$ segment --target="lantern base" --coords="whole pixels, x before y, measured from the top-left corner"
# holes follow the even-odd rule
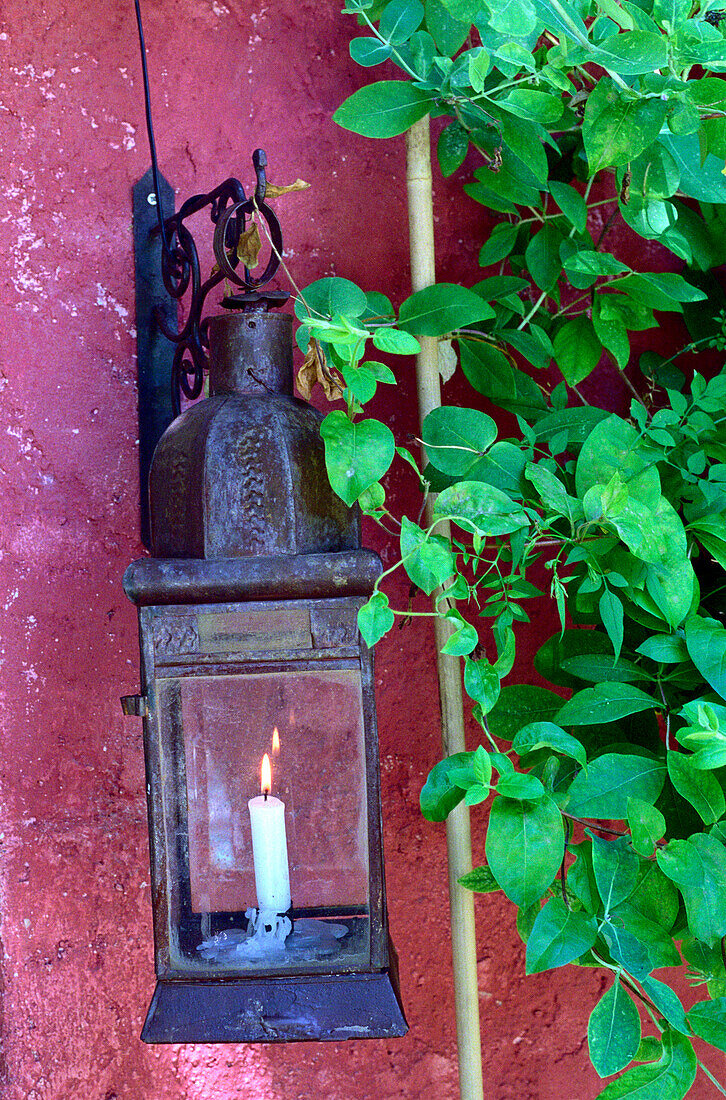
[[[405,1035],[408,1029],[399,997],[396,976],[391,970],[373,973],[216,981],[158,981],[141,1036],[144,1043],[229,1043],[315,1041],[399,1037]]]

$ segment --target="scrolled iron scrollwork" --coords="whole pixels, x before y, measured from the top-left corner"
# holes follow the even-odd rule
[[[209,292],[225,280],[246,292],[238,300],[245,304],[254,303],[256,294],[275,274],[279,266],[283,246],[281,229],[275,214],[265,202],[267,157],[263,150],[257,148],[252,157],[256,178],[255,193],[248,198],[239,179],[229,178],[209,193],[196,195],[185,201],[178,212],[162,221],[161,214],[156,232],[161,238],[161,267],[164,286],[173,300],[181,300],[191,287],[191,297],[186,322],[178,333],[169,329],[157,314],[157,322],[164,336],[176,345],[172,374],[172,399],[174,415],[179,414],[182,395],[192,401],[201,395],[208,363],[207,325],[201,314]],[[262,275],[257,277],[241,262],[238,253],[240,239],[252,214],[264,219],[272,246],[270,258]],[[210,218],[215,227],[213,245],[216,264],[210,277],[202,281],[198,251],[194,238],[184,221],[206,207],[210,207]],[[224,302],[234,308],[235,295]]]

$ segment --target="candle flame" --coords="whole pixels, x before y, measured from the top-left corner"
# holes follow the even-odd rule
[[[273,729],[272,740],[272,750],[273,754],[279,754],[280,750],[280,736],[277,728],[276,727]]]
[[[262,794],[269,795],[271,792],[271,768],[270,759],[267,753],[265,753],[261,765],[261,790]]]

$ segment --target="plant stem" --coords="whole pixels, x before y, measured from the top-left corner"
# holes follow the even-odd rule
[[[534,316],[548,296],[547,292],[543,291],[533,305],[530,311],[526,315],[517,327],[518,332],[524,328]]]
[[[621,375],[626,386],[636,399],[640,403],[642,403],[642,399],[640,394],[627,376],[624,371],[620,371]]]
[[[664,705],[666,721],[665,744],[668,752],[670,749],[670,711],[662,684],[659,679],[658,684],[662,701]]]
[[[616,830],[596,824],[585,819],[580,818],[561,810],[563,817],[576,822],[594,830],[600,832],[604,832],[614,836],[622,837],[630,835],[629,833]]]
[[[535,217],[519,219],[517,224],[522,225],[536,221],[567,217],[561,212],[539,215]],[[593,202],[587,204],[587,209],[591,210],[601,206],[617,203],[618,200],[617,195],[609,198]]]
[[[698,1059],[698,1065],[715,1087],[721,1095],[726,1096],[726,1088],[723,1087],[711,1073],[705,1065]]]

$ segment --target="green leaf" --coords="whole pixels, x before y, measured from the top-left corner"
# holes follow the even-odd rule
[[[688,658],[688,651],[684,638],[679,635],[673,634],[668,635],[660,634],[649,638],[636,648],[636,652],[660,663],[680,663]]]
[[[624,906],[635,911],[642,917],[660,926],[664,932],[671,932],[679,912],[680,900],[678,892],[673,882],[668,879],[656,862],[648,862],[643,864],[638,885]]]
[[[676,29],[679,24],[689,16],[691,9],[691,0],[654,0],[652,12],[654,20],[671,33]]]
[[[721,786],[713,775],[695,768],[691,757],[670,750],[667,754],[668,773],[671,782],[680,795],[693,805],[705,824],[714,824],[726,811],[726,800]]]
[[[726,629],[717,621],[694,616],[685,623],[685,635],[687,648],[691,659],[700,673],[722,697],[726,699]]]
[[[442,175],[446,177],[452,175],[462,164],[465,160],[469,145],[469,137],[467,133],[459,123],[454,121],[441,131],[437,143],[437,154]]]
[[[525,264],[533,280],[541,290],[549,292],[555,285],[562,270],[559,248],[563,238],[560,230],[550,221],[532,237],[525,251]]]
[[[678,136],[665,133],[658,138],[674,159],[680,172],[680,188],[685,194],[702,202],[715,203],[726,203],[726,177],[722,174],[723,162],[711,154],[702,159],[697,135]]]
[[[427,28],[441,53],[452,58],[458,51],[466,40],[470,27],[453,18],[439,0],[425,0],[425,16]]]
[[[425,418],[422,425],[422,436],[429,460],[438,469],[447,474],[463,477],[469,474],[483,454],[497,438],[497,426],[492,418],[477,410],[455,406],[442,406],[433,410]]]
[[[399,311],[399,327],[416,336],[440,336],[456,329],[494,316],[494,311],[480,296],[465,288],[452,283],[438,283],[418,291],[403,302]]]
[[[588,209],[585,201],[578,191],[573,187],[560,182],[552,181],[549,186],[550,193],[570,223],[580,232],[584,232],[587,224]]]
[[[628,798],[635,797],[652,804],[656,801],[664,785],[666,770],[662,762],[647,757],[613,753],[607,753],[591,762],[575,778],[569,789],[567,811],[577,817],[597,819],[626,819]]]
[[[563,659],[561,665],[562,670],[572,676],[597,683],[612,682],[630,683],[646,678],[643,670],[630,661],[620,658],[616,659],[612,653],[586,653],[582,655]]]
[[[697,1059],[690,1041],[676,1032],[666,1031],[663,1036],[663,1053],[658,1062],[638,1066],[609,1083],[596,1100],[683,1100],[695,1079],[697,1068]]]
[[[421,349],[420,343],[410,333],[389,327],[376,328],[373,334],[372,343],[377,349],[390,354],[411,355],[418,355]]]
[[[653,977],[649,976],[641,980],[644,990],[670,1025],[685,1036],[689,1035],[684,1009],[676,993],[667,985]]]
[[[525,477],[533,484],[546,508],[568,518],[572,521],[584,519],[580,503],[578,499],[568,494],[566,488],[556,475],[549,470],[542,462],[536,463],[528,462],[525,469]]]
[[[514,247],[519,230],[517,225],[509,222],[503,222],[494,227],[489,237],[481,247],[479,255],[479,266],[486,267],[498,263],[509,255]]]
[[[388,60],[393,52],[390,44],[384,43],[373,37],[359,37],[352,40],[349,45],[350,56],[356,63],[364,67],[370,67]]]
[[[612,415],[605,418],[593,426],[583,445],[576,465],[576,487],[578,496],[582,498],[589,489],[596,484],[607,485],[616,473],[627,486],[629,496],[640,501],[650,508],[656,508],[661,494],[660,480],[656,467],[650,466],[638,448],[639,435],[635,428],[617,416]]]
[[[527,943],[526,956],[526,974],[538,973],[568,964],[587,952],[594,944],[597,937],[597,924],[595,920],[567,908],[561,898],[550,898],[537,915]]]
[[[333,120],[342,127],[367,137],[386,138],[401,134],[430,111],[432,103],[430,95],[416,89],[409,81],[386,80],[364,86],[343,102],[333,115]]]
[[[558,329],[553,338],[554,356],[558,367],[565,381],[570,385],[576,385],[589,376],[598,364],[602,353],[602,347],[595,333],[593,322],[583,314],[573,319],[567,321]]]
[[[700,833],[683,840],[672,840],[662,849],[657,849],[656,856],[658,864],[667,877],[676,883],[684,898],[690,928],[694,936],[712,947],[726,933],[726,870],[723,845],[710,836]]]
[[[640,1063],[652,1062],[655,1061],[661,1057],[663,1048],[661,1040],[651,1036],[644,1036],[641,1040],[640,1046],[633,1060]]]
[[[424,7],[418,0],[390,0],[382,13],[379,24],[379,32],[386,41],[394,45],[404,44],[418,28],[424,17]]]
[[[535,9],[530,0],[501,0],[494,2],[487,0],[487,5],[490,10],[490,21],[493,28],[503,34],[518,37],[525,37],[535,28],[537,20]]]
[[[537,801],[545,796],[545,789],[542,783],[536,776],[526,773],[513,772],[500,777],[496,787],[496,793],[509,798],[527,801]]]
[[[420,795],[420,806],[422,814],[426,820],[434,822],[443,822],[450,812],[464,799],[465,791],[452,781],[451,774],[462,768],[471,766],[474,756],[474,752],[465,752],[451,755],[436,764],[429,774]]]
[[[602,276],[623,274],[631,269],[609,254],[597,252],[591,249],[583,249],[574,253],[565,261],[564,265],[566,272],[588,275],[595,279]]]
[[[491,485],[481,482],[463,481],[446,488],[438,495],[434,507],[434,518],[450,518],[459,525],[485,536],[490,536],[506,534],[529,526],[530,520],[523,508],[505,493]]]
[[[515,87],[497,101],[500,107],[520,118],[550,126],[557,122],[562,117],[563,105],[561,98],[542,89]]]
[[[338,315],[353,317],[360,317],[367,308],[367,295],[350,280],[337,277],[327,277],[316,281],[304,289],[302,296],[295,301],[295,313],[299,320],[304,321],[310,316],[328,318]]]
[[[636,1007],[618,978],[592,1011],[588,1025],[588,1042],[591,1061],[600,1077],[608,1076],[624,1068],[634,1057],[640,1044],[641,1032],[640,1018]]]
[[[429,595],[454,573],[456,565],[449,541],[441,536],[429,535],[414,523],[404,516],[402,520],[400,539],[400,546],[402,562],[407,574],[420,589]]]
[[[444,617],[445,621],[449,623],[453,630],[448,639],[442,647],[442,653],[457,656],[465,656],[471,653],[476,647],[478,643],[478,635],[476,630],[471,624],[467,623],[458,611],[451,609]]]
[[[494,404],[516,415],[520,415],[528,419],[535,419],[544,414],[546,408],[543,393],[530,377],[513,366],[505,354],[493,344],[482,342],[473,343],[460,339],[461,363],[464,374],[475,390],[489,399]]]
[[[639,859],[630,847],[627,836],[609,840],[604,840],[588,831],[593,844],[593,868],[598,891],[603,902],[606,916],[616,906],[627,898],[635,889],[639,872]]]
[[[347,363],[339,367],[347,386],[357,401],[363,404],[371,400],[377,390],[377,383],[374,374],[364,365],[354,365]]]
[[[682,961],[670,935],[658,924],[642,916],[628,900],[614,909],[611,915],[612,919],[623,926],[622,930],[629,932],[645,947],[646,957],[643,968],[644,977],[654,969],[669,966],[680,966]]]
[[[532,722],[521,729],[516,735],[512,743],[513,750],[521,756],[542,748],[550,748],[575,760],[582,766],[586,765],[587,759],[585,748],[580,742],[558,726],[550,722]]]
[[[352,505],[364,490],[379,480],[387,472],[395,453],[395,443],[393,435],[389,428],[376,420],[363,420],[353,424],[341,410],[335,410],[323,420],[320,431],[325,445],[325,456],[329,479],[334,490],[346,504]]]
[[[552,882],[559,868],[564,853],[564,833],[561,814],[554,803],[547,797],[531,805],[502,797],[496,797],[492,806],[486,840],[486,853],[489,866],[497,881],[511,901],[520,906],[529,906],[539,899]]]
[[[615,657],[619,657],[623,642],[624,632],[624,618],[623,605],[619,598],[610,590],[606,588],[599,600],[599,608],[600,616],[613,646]]]
[[[655,850],[656,842],[664,836],[666,829],[666,821],[660,810],[639,798],[631,796],[627,799],[626,811],[627,821],[631,831],[631,838],[634,850],[645,859],[650,858]]]
[[[628,363],[630,356],[630,343],[627,328],[623,320],[618,317],[613,318],[604,316],[602,306],[607,297],[597,294],[593,304],[592,317],[595,334],[601,342],[604,349],[609,352],[619,369],[624,370]]]
[[[605,77],[600,80],[588,97],[582,130],[585,149],[591,175],[605,167],[615,167],[635,158],[657,138],[666,116],[666,103],[659,99],[626,98],[610,78]]]
[[[465,661],[464,674],[464,685],[467,692],[472,699],[479,703],[484,714],[489,713],[499,697],[501,687],[499,677],[495,669],[485,660],[476,661],[467,657]]]
[[[667,41],[662,35],[644,31],[632,31],[613,35],[602,40],[595,49],[595,61],[603,67],[624,76],[634,76],[652,72],[667,65],[668,56]]]
[[[370,598],[358,611],[358,628],[366,643],[370,647],[374,646],[379,639],[393,626],[394,616],[389,606],[388,596],[377,590]]]
[[[579,36],[580,41],[587,36],[587,29],[584,24],[577,8],[566,0],[555,3],[551,0],[535,0],[535,7],[539,18],[547,29],[553,32],[560,38],[564,35],[566,39],[576,40]]]
[[[513,494],[521,492],[523,471],[527,460],[526,454],[519,448],[508,442],[504,441],[493,444],[491,448],[475,465],[468,476],[468,480],[485,482],[508,493]]]
[[[612,722],[629,715],[661,706],[658,701],[640,689],[629,684],[614,682],[599,683],[591,688],[585,688],[575,694],[558,713],[557,718],[559,725],[591,725]]]
[[[644,942],[635,935],[619,925],[606,920],[600,930],[608,946],[609,951],[614,961],[620,964],[625,970],[639,981],[643,980],[648,977],[652,969],[648,944]]]
[[[573,628],[552,636],[540,647],[534,658],[534,667],[541,676],[555,684],[566,687],[581,687],[574,675],[570,674],[569,661],[574,658],[582,657],[586,659],[594,654],[608,655],[612,663],[611,644],[603,631],[580,628]],[[597,680],[607,678],[598,675]],[[596,679],[588,674],[585,678]]]
[[[488,866],[484,865],[475,868],[458,879],[459,883],[469,890],[479,893],[486,893],[498,891],[501,889],[495,879]]]
[[[522,726],[535,722],[549,722],[562,705],[562,698],[547,689],[532,685],[510,685],[502,689],[499,699],[489,716],[489,726],[493,736],[511,741]]]
[[[720,997],[714,1000],[699,1002],[692,1006],[687,1015],[686,1019],[698,1036],[721,1051],[726,1051],[726,997]]]

